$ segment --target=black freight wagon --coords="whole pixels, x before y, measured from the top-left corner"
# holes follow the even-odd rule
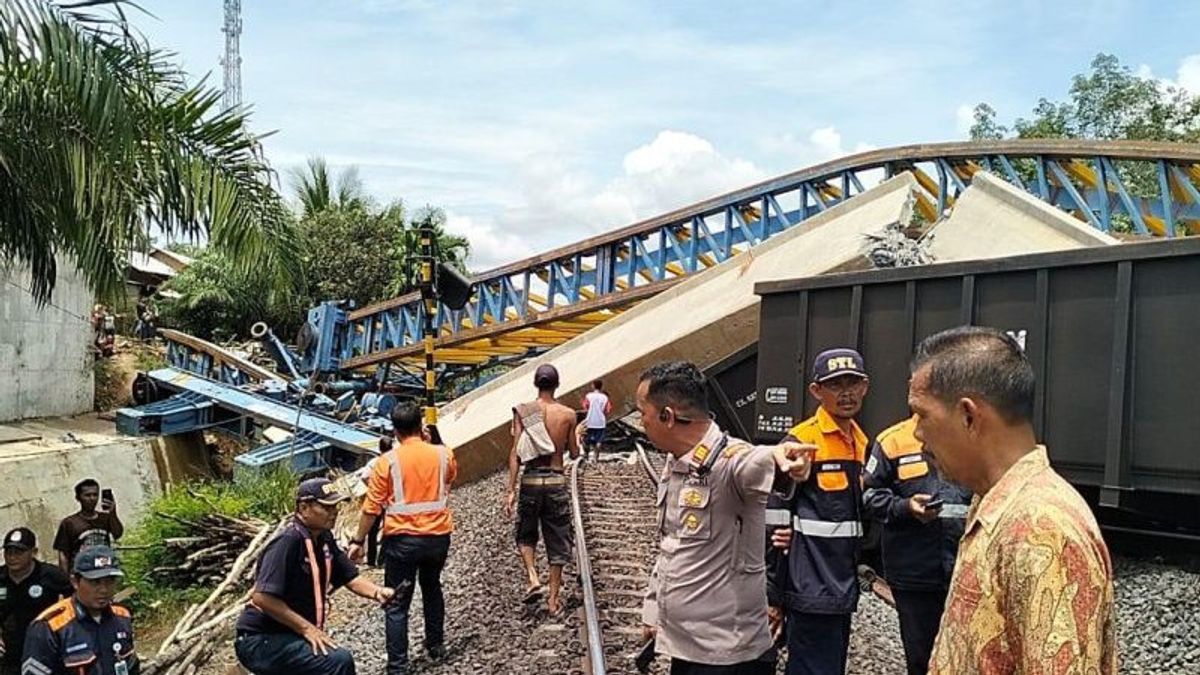
[[[760,343],[709,369],[715,405],[726,420],[737,419],[757,441],[776,441],[791,425],[813,413],[814,403],[805,391],[810,358],[827,347],[854,346],[864,354],[872,387],[859,420],[871,436],[909,414],[906,402],[909,358],[918,341],[937,331],[962,324],[990,325],[1011,332],[1024,346],[1037,375],[1036,432],[1049,449],[1054,466],[1108,513],[1110,522],[1165,529],[1200,531],[1200,407],[1195,399],[1200,380],[1200,242],[1200,238],[1148,242],[1026,256],[765,282],[755,286],[761,298]],[[755,392],[746,392],[746,372],[757,370]],[[751,419],[746,400],[755,407]]]

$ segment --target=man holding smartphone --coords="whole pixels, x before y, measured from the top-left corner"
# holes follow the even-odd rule
[[[914,416],[896,424],[879,434],[872,448],[864,473],[864,512],[883,525],[882,545],[883,575],[890,585],[896,602],[908,675],[925,674],[943,611],[971,493],[967,490],[943,478],[932,458],[915,436],[916,420]]]
[[[63,571],[69,573],[77,552],[85,546],[111,546],[124,535],[124,527],[117,513],[115,498],[111,489],[105,489],[102,494],[99,483],[91,477],[79,482],[74,488],[76,501],[80,504],[80,511],[61,520],[52,546],[58,553],[58,562]]]

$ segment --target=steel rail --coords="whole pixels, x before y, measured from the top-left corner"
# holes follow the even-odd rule
[[[581,462],[573,461],[570,470],[570,483],[576,553],[583,599],[584,618],[587,647],[587,662],[591,675],[606,675],[606,666],[596,596],[592,580],[592,569],[584,534],[581,504],[579,497],[578,475]]]
[[[658,474],[655,470],[649,458],[648,452],[640,442],[635,441],[636,452],[640,463],[646,472],[652,483],[657,487],[660,482]]]

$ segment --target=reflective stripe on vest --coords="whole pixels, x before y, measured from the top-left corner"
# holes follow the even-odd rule
[[[786,509],[780,509],[768,508],[766,511],[765,523],[767,526],[786,527],[792,524],[792,515],[790,511]]]
[[[794,516],[792,523],[793,530],[807,536],[825,538],[856,538],[862,536],[862,524],[858,521],[826,521],[803,519]]]
[[[438,489],[438,498],[433,501],[409,503],[405,503],[404,498],[403,477],[399,460],[399,449],[394,450],[389,453],[393,486],[393,500],[387,509],[387,513],[407,515],[437,512],[445,509],[447,505],[445,478],[448,461],[447,451],[443,448],[438,448],[439,458]]]
[[[939,511],[938,517],[942,519],[965,519],[969,510],[969,506],[962,504],[945,504]]]

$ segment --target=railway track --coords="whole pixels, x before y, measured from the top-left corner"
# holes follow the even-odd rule
[[[644,595],[657,551],[658,538],[655,499],[659,467],[640,447],[632,461],[576,464],[572,467],[570,479],[582,607],[577,619],[584,655],[583,672],[596,675],[638,672],[634,660],[641,647],[641,612]],[[661,664],[656,664],[649,672],[660,672]]]

